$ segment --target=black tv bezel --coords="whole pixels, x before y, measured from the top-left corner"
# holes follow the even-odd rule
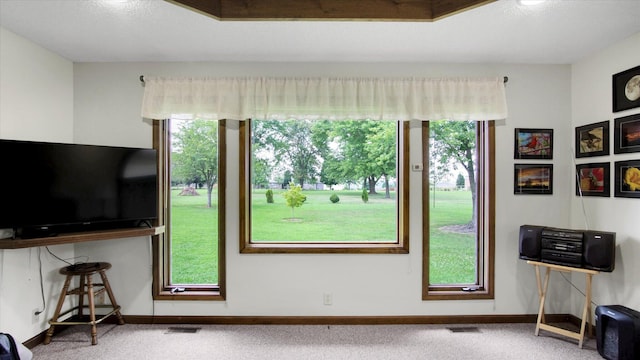
[[[63,233],[70,233],[128,228],[145,227],[153,227],[153,221],[158,218],[159,201],[158,200],[158,191],[157,150],[151,148],[116,146],[83,144],[39,141],[0,139],[0,142],[4,143],[19,144],[27,146],[51,146],[55,147],[59,146],[67,148],[74,148],[74,151],[79,151],[91,149],[113,149],[114,151],[125,150],[132,153],[138,151],[149,152],[156,161],[153,167],[155,171],[153,175],[154,183],[156,184],[154,193],[152,194],[155,201],[153,216],[145,216],[125,217],[105,219],[74,219],[67,221],[43,221],[39,222],[19,221],[14,221],[11,223],[1,223],[3,219],[0,219],[0,229],[11,229],[14,233],[14,238],[20,238],[24,239],[56,236]],[[6,155],[0,154],[1,157]]]

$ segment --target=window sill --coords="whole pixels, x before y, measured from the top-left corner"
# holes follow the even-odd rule
[[[240,248],[240,253],[332,253],[362,253],[369,254],[373,253],[380,254],[405,254],[409,253],[408,246],[400,245],[396,243],[346,243],[342,244],[336,243],[315,243],[311,244],[289,243],[253,243],[245,244]]]
[[[171,301],[197,301],[201,300],[218,301],[224,301],[225,299],[220,293],[219,291],[211,290],[188,290],[181,292],[171,292],[169,289],[158,292],[160,293],[154,295],[154,300]]]
[[[422,300],[481,300],[494,299],[494,294],[486,289],[480,289],[473,291],[464,291],[461,289],[457,289],[443,290],[437,289],[439,290],[429,290],[423,295]]]

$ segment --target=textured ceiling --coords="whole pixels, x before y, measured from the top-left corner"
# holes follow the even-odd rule
[[[405,62],[570,64],[640,31],[640,0],[549,0],[535,6],[524,6],[515,0],[500,0],[432,22],[354,21],[220,21],[166,1],[156,0],[0,0],[0,26],[75,62],[154,61],[294,61],[317,62]]]

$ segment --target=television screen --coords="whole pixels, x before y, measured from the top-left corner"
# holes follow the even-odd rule
[[[31,232],[52,235],[56,232],[87,230],[104,228],[137,226],[139,222],[157,218],[157,184],[156,150],[150,149],[5,140],[0,140],[0,164],[3,170],[0,179],[0,188],[3,192],[0,208],[0,229],[13,228],[24,234]]]

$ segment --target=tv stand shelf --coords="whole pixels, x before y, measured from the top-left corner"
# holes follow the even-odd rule
[[[69,233],[65,233],[50,237],[22,239],[21,238],[11,239],[0,239],[0,249],[15,249],[35,247],[52,245],[56,245],[103,240],[107,240],[145,236],[152,236],[160,234],[164,232],[164,226],[148,228],[131,228],[115,229],[87,232]]]

